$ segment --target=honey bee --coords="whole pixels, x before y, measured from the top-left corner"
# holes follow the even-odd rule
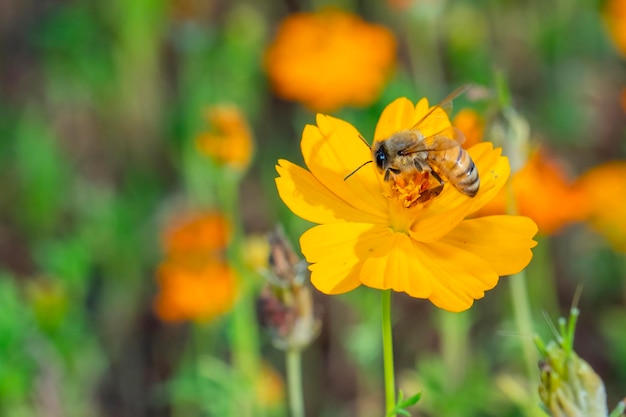
[[[364,163],[343,179],[347,179],[368,163],[374,163],[386,182],[391,181],[396,181],[398,176],[405,178],[410,178],[419,173],[432,176],[436,180],[437,184],[431,188],[423,190],[420,197],[414,202],[423,203],[440,194],[446,181],[461,193],[473,198],[478,192],[480,183],[478,171],[473,160],[461,145],[464,140],[464,136],[458,129],[451,127],[430,133],[426,137],[421,131],[430,132],[440,124],[443,118],[447,118],[452,106],[452,100],[469,89],[470,85],[464,85],[453,92],[438,104],[434,106],[411,128],[397,132],[385,139],[375,142],[371,148],[372,159]]]

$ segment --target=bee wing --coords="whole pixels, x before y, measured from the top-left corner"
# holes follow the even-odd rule
[[[453,107],[452,103],[454,99],[468,90],[472,86],[469,84],[465,84],[455,90],[451,93],[439,103],[431,107],[427,113],[410,129],[430,132],[435,129],[434,133],[429,134],[430,138],[437,135],[444,134],[445,131],[436,131],[438,125],[448,120]]]
[[[441,151],[457,147],[459,147],[465,140],[463,133],[458,129],[454,127],[450,127],[439,133],[425,138],[421,141],[417,141],[403,150],[404,155],[418,152],[424,152]]]

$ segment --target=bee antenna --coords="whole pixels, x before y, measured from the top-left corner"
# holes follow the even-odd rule
[[[370,148],[370,146],[363,136],[360,133],[358,136],[367,147]]]
[[[364,166],[368,164],[373,162],[372,160],[368,160],[359,166],[353,171],[344,178],[344,182],[345,181],[359,170]]]

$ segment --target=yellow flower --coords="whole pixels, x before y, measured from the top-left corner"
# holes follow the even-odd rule
[[[604,19],[608,32],[617,48],[622,55],[626,55],[626,2],[623,0],[608,0],[605,5],[604,14]]]
[[[577,221],[581,221],[585,218],[587,211],[584,194],[574,188],[567,180],[563,170],[546,156],[544,152],[538,151],[533,154],[522,168],[511,177],[511,184],[517,213],[531,218],[537,223],[540,233],[547,235],[557,233],[563,226]],[[503,214],[507,212],[508,190],[506,186],[498,195],[478,212],[483,215]]]
[[[154,302],[156,315],[164,321],[172,322],[190,320],[207,321],[227,312],[231,309],[235,299],[237,286],[234,272],[226,262],[217,257],[191,257],[163,261],[158,270],[157,275],[160,291]]]
[[[365,22],[357,16],[334,9],[326,9],[317,13],[298,13],[288,16],[279,26],[276,38],[266,51],[265,65],[268,76],[277,95],[284,99],[296,101],[315,111],[331,111],[346,105],[364,106],[373,102],[379,95],[394,65],[396,57],[396,41],[394,35],[385,27]]]
[[[237,170],[244,171],[248,166],[252,157],[254,149],[254,145],[251,132],[245,118],[239,109],[233,105],[220,105],[209,107],[206,112],[206,118],[213,130],[201,133],[196,140],[196,144],[200,152],[212,158],[217,162]]]
[[[528,264],[532,256],[530,249],[536,244],[532,239],[537,229],[531,219],[515,216],[498,216],[464,219],[495,197],[509,175],[508,161],[488,143],[480,143],[468,150],[480,174],[480,189],[474,198],[467,197],[446,183],[441,194],[424,204],[412,202],[407,209],[405,197],[422,188],[419,177],[412,179],[406,186],[396,183],[395,195],[373,164],[366,165],[344,182],[344,177],[365,161],[372,159],[370,149],[361,141],[359,132],[350,124],[333,117],[317,114],[317,126],[309,125],[304,128],[301,146],[307,170],[285,160],[279,160],[277,184],[280,197],[295,214],[318,225],[305,232],[300,239],[301,248],[310,265],[312,283],[325,294],[337,294],[347,292],[362,285],[379,289],[391,289],[418,298],[427,298],[438,307],[451,311],[463,311],[497,284],[499,276],[517,273]],[[428,100],[422,99],[415,107],[407,98],[399,98],[383,111],[375,131],[374,141],[381,141],[394,133],[412,127],[429,109]],[[425,136],[450,127],[447,115],[421,131]]]
[[[462,146],[467,149],[471,148],[474,145],[482,141],[484,133],[485,121],[476,111],[468,108],[460,110],[454,118],[452,122],[452,125],[462,131],[465,137],[465,141]]]
[[[607,238],[617,251],[626,252],[626,181],[626,161],[613,161],[593,168],[582,175],[576,183],[576,189],[586,198],[589,222],[592,227]]]

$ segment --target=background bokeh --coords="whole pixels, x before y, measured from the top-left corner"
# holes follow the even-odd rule
[[[0,416],[163,416],[286,415],[283,355],[250,320],[263,279],[248,263],[259,237],[281,222],[293,243],[311,225],[293,216],[278,198],[274,183],[276,161],[281,157],[301,164],[299,145],[302,130],[319,109],[352,123],[369,141],[382,108],[397,97],[440,99],[460,84],[471,83],[478,88],[455,101],[455,109],[472,107],[488,131],[499,123],[515,133],[515,122],[529,125],[529,155],[539,148],[558,169],[542,171],[525,196],[527,206],[540,207],[545,216],[581,205],[581,212],[540,236],[526,276],[534,332],[553,338],[548,321],[567,314],[579,287],[581,312],[575,347],[605,381],[610,408],[626,395],[626,178],[610,168],[579,187],[577,178],[612,161],[626,160],[626,8],[621,1],[579,0],[524,1],[502,0],[456,2],[439,0],[340,1],[332,4],[368,23],[385,26],[396,44],[387,51],[393,62],[372,94],[323,108],[298,96],[299,88],[331,99],[339,95],[332,74],[351,72],[367,85],[368,67],[350,67],[350,60],[301,50],[298,41],[285,47],[312,59],[305,64],[319,82],[297,80],[295,95],[286,94],[272,68],[280,65],[266,51],[275,44],[279,22],[299,11],[321,11],[325,2],[288,0],[284,2],[173,0],[60,1],[6,0],[0,3]],[[423,398],[412,413],[423,416],[538,416],[536,385],[526,371],[521,348],[533,334],[521,334],[515,323],[509,277],[466,312],[455,315],[438,310],[428,302],[394,294],[394,335],[399,386],[408,392],[423,391]],[[361,289],[342,296],[314,296],[322,322],[321,334],[303,353],[304,393],[308,416],[382,416],[383,400],[378,291]],[[234,224],[233,236],[217,256],[235,262],[247,291],[236,300],[234,311],[246,303],[243,314],[230,314],[232,299],[218,316],[164,318],[155,307],[156,296],[167,288],[159,276],[166,253],[161,243],[172,220],[203,210],[222,211]],[[233,167],[196,143],[220,123],[206,113],[221,105],[235,106],[241,116],[232,135],[253,137],[254,145],[234,141],[223,146],[247,150]],[[577,198],[543,204],[542,189],[552,174]],[[237,352],[262,368],[255,390],[245,389]],[[612,217],[599,225],[587,214],[596,194]],[[386,54],[373,42],[365,57]],[[261,405],[252,411],[231,406],[248,402]],[[516,110],[514,120],[501,112],[503,105]]]

